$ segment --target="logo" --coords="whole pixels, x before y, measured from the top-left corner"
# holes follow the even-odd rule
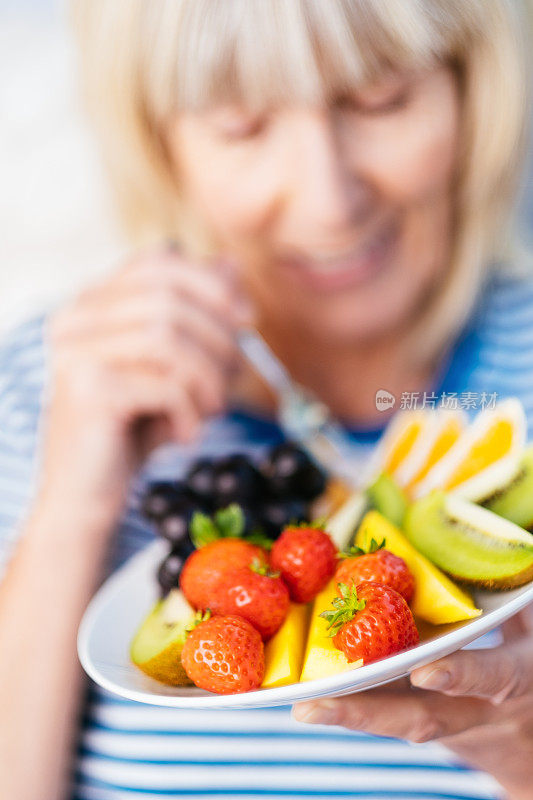
[[[395,396],[389,392],[383,389],[376,391],[375,400],[376,409],[380,411],[386,411],[393,408],[395,404],[396,400]]]

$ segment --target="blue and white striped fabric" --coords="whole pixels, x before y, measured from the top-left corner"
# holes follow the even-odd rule
[[[376,800],[494,800],[503,796],[494,779],[462,765],[437,744],[416,745],[329,728],[303,725],[292,720],[288,709],[206,712],[150,707],[116,699],[96,687],[89,688],[75,769],[76,783],[72,800],[156,800],[163,797],[263,800],[301,797]],[[456,344],[435,392],[482,395],[519,396],[527,412],[531,437],[533,426],[533,282],[499,277],[489,283],[471,321]],[[39,416],[45,376],[45,351],[40,320],[16,330],[0,349],[0,567],[9,560],[21,521],[30,503],[35,479]],[[138,514],[138,497],[147,480],[178,476],[198,449],[185,451],[168,445],[159,449],[136,479],[117,536],[112,569],[152,540],[154,533]],[[236,413],[214,422],[198,450],[203,453],[258,451],[281,439],[280,431],[271,422]],[[369,448],[380,433],[346,432],[354,447]]]

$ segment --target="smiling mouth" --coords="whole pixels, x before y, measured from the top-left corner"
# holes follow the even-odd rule
[[[398,226],[389,222],[382,226],[362,243],[338,253],[301,254],[282,261],[282,267],[296,279],[310,288],[325,291],[359,286],[371,281],[383,272],[390,262],[399,234]]]

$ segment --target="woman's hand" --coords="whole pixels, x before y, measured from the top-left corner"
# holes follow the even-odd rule
[[[224,408],[229,376],[237,355],[234,338],[238,326],[249,322],[250,312],[226,269],[193,264],[168,249],[138,257],[103,283],[84,292],[75,302],[55,315],[50,324],[52,383],[45,423],[45,446],[40,501],[55,516],[65,506],[83,508],[96,516],[98,525],[112,523],[120,508],[129,476],[149,450],[163,441],[189,442],[198,432],[203,421]]]
[[[303,722],[341,726],[378,735],[401,738],[413,742],[440,741],[466,761],[496,777],[514,800],[530,799],[533,782],[533,631],[532,616],[527,609],[504,626],[505,643],[493,649],[460,651],[412,672],[410,678],[383,688],[339,698],[302,703],[294,707],[294,718]]]
[[[0,651],[11,656],[0,660],[0,796],[28,800],[68,796],[70,753],[75,734],[82,681],[76,654],[76,637],[80,619],[100,576],[106,541],[120,511],[129,476],[151,447],[166,439],[187,442],[197,433],[203,420],[224,407],[229,374],[236,355],[234,340],[236,329],[250,317],[226,270],[193,265],[168,250],[138,258],[100,285],[89,290],[52,319],[49,329],[51,349],[51,379],[46,402],[38,494],[0,588]],[[21,631],[32,630],[31,652],[38,655],[38,670]],[[36,608],[47,624],[35,625]]]

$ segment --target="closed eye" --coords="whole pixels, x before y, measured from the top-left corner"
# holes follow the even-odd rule
[[[406,86],[393,92],[362,92],[357,95],[346,95],[338,97],[335,103],[335,107],[342,111],[351,112],[355,112],[368,115],[382,115],[395,112],[404,108],[408,105],[411,95],[410,91]]]
[[[220,136],[227,142],[238,142],[257,138],[263,134],[267,129],[269,122],[269,117],[265,114],[252,114],[237,109],[222,109],[212,115],[211,122],[216,134]]]
[[[380,114],[385,114],[400,110],[407,106],[409,99],[409,94],[407,91],[403,91],[386,100],[378,102],[359,102],[359,109],[362,113],[379,115]]]

